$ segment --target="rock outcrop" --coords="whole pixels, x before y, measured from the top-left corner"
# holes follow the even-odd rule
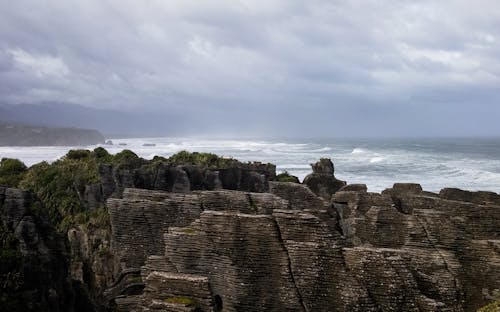
[[[273,181],[274,168],[267,165],[252,164],[215,169],[197,165],[168,165],[162,162],[149,167],[139,161],[135,165],[100,166],[100,183],[84,187],[89,207],[105,201],[110,227],[77,226],[68,231],[66,245],[45,220],[44,214],[36,213],[42,206],[31,193],[0,187],[0,211],[2,230],[2,292],[0,300],[7,295],[20,295],[33,305],[19,306],[28,311],[378,311],[472,311],[500,297],[500,195],[489,192],[472,192],[445,188],[438,194],[424,191],[419,184],[397,184],[381,193],[369,193],[365,185],[349,185],[335,178],[331,161],[323,159],[313,167],[314,173],[303,184]],[[19,271],[25,273],[21,286],[15,286]],[[35,279],[27,279],[26,272],[33,272]],[[3,284],[16,289],[9,293]]]
[[[63,237],[59,236],[51,225],[41,203],[32,193],[16,189],[0,187],[0,280],[0,311],[84,311],[89,302],[75,295],[73,289],[78,285],[73,285],[68,275],[69,267],[69,259],[66,250]],[[72,308],[79,305],[78,309]]]
[[[175,165],[163,162],[152,164],[139,162],[135,165],[117,166],[110,164],[100,164],[99,171],[101,189],[97,188],[88,195],[92,198],[106,199],[110,197],[120,197],[125,188],[137,188],[155,190],[160,190],[179,193],[185,193],[197,190],[212,190],[223,189],[256,192],[266,192],[269,188],[268,181],[274,179],[276,174],[274,165],[257,163],[242,163],[235,161],[230,164],[220,168],[209,167],[202,165]]]
[[[179,194],[131,189],[125,190],[123,199],[108,200],[113,228],[113,248],[119,256],[124,270],[139,270],[143,287],[132,295],[110,298],[119,311],[432,311],[472,311],[487,303],[500,288],[500,205],[495,194],[444,191],[440,194],[424,192],[418,184],[398,184],[380,194],[367,192],[364,186],[352,186],[336,192],[329,203],[299,183],[270,182],[270,194],[233,191],[203,191]]]
[[[330,159],[323,158],[316,163],[311,165],[313,172],[305,177],[303,183],[309,187],[315,194],[327,200],[330,200],[331,196],[340,189],[346,185],[347,182],[336,179],[334,175],[334,165]]]

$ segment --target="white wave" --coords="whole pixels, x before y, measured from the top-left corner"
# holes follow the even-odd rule
[[[381,162],[385,160],[385,158],[383,157],[377,156],[379,157],[374,157],[370,159],[370,163],[377,163]]]
[[[321,157],[331,157],[335,165],[337,177],[350,183],[366,183],[370,191],[380,191],[391,186],[396,182],[412,182],[421,183],[425,190],[438,191],[444,187],[458,187],[463,189],[500,191],[500,160],[477,157],[473,154],[465,156],[439,152],[434,153],[424,149],[416,151],[413,145],[408,149],[402,146],[388,148],[382,145],[375,145],[371,142],[360,144],[353,149],[352,143],[339,143],[335,145],[315,143],[286,143],[279,141],[199,139],[179,138],[140,138],[113,140],[114,146],[101,145],[114,155],[124,149],[130,149],[140,156],[149,159],[158,156],[168,157],[182,150],[193,152],[208,152],[245,161],[257,161],[275,163],[278,171],[286,171],[302,179],[311,172],[310,164],[315,162]],[[18,158],[29,166],[42,161],[52,161],[66,154],[68,150],[83,147],[0,147],[0,157]],[[153,143],[157,146],[141,146],[145,143]],[[118,146],[119,142],[127,143],[127,146]],[[83,148],[94,149],[95,145]]]
[[[328,147],[323,147],[321,148],[308,150],[308,151],[313,152],[328,152],[332,151],[332,148]]]
[[[352,154],[363,154],[368,152],[368,150],[361,148],[354,148],[351,153]]]

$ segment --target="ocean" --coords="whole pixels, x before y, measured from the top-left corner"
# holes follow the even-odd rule
[[[134,138],[132,139],[115,139],[113,146],[103,146],[113,154],[124,149],[130,149],[140,156],[150,160],[155,155],[167,157],[181,150],[209,152],[243,161],[257,161],[275,163],[278,172],[286,171],[302,180],[311,171],[310,164],[324,157],[331,158],[334,163],[336,177],[349,183],[366,183],[370,192],[379,192],[398,182],[409,182],[420,183],[425,190],[436,192],[445,187],[455,187],[467,190],[480,190],[500,192],[500,138],[406,139],[324,139],[302,140],[233,140],[178,138]],[[18,158],[28,166],[41,161],[53,161],[66,154],[69,149],[80,148],[94,149],[95,145],[85,147],[0,147],[0,157]],[[154,146],[144,146],[144,144],[154,144]]]

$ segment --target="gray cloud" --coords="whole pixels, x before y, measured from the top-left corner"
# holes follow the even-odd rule
[[[80,1],[19,1],[3,3],[0,13],[0,97],[10,103],[54,101],[133,111],[155,111],[185,116],[195,127],[186,126],[186,131],[221,131],[247,129],[248,133],[284,135],[334,135],[490,135],[500,133],[500,123],[488,124],[493,113],[499,116],[500,82],[500,3],[484,0],[471,2],[466,0],[434,1],[353,1],[225,0],[205,2],[193,0],[171,1],[92,0]],[[471,117],[476,124],[466,123]],[[446,121],[451,115],[456,121]]]

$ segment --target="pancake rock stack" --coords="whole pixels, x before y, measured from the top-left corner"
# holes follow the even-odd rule
[[[190,191],[182,193],[125,188],[122,198],[110,198],[107,202],[111,223],[111,248],[120,272],[114,285],[106,290],[107,305],[119,311],[472,311],[496,298],[500,288],[500,195],[493,193],[444,189],[438,194],[423,191],[419,184],[397,184],[381,193],[368,193],[365,185],[347,185],[334,177],[332,161],[323,159],[313,166],[313,173],[301,184],[286,182],[264,181],[267,187],[255,192],[223,189]]]

